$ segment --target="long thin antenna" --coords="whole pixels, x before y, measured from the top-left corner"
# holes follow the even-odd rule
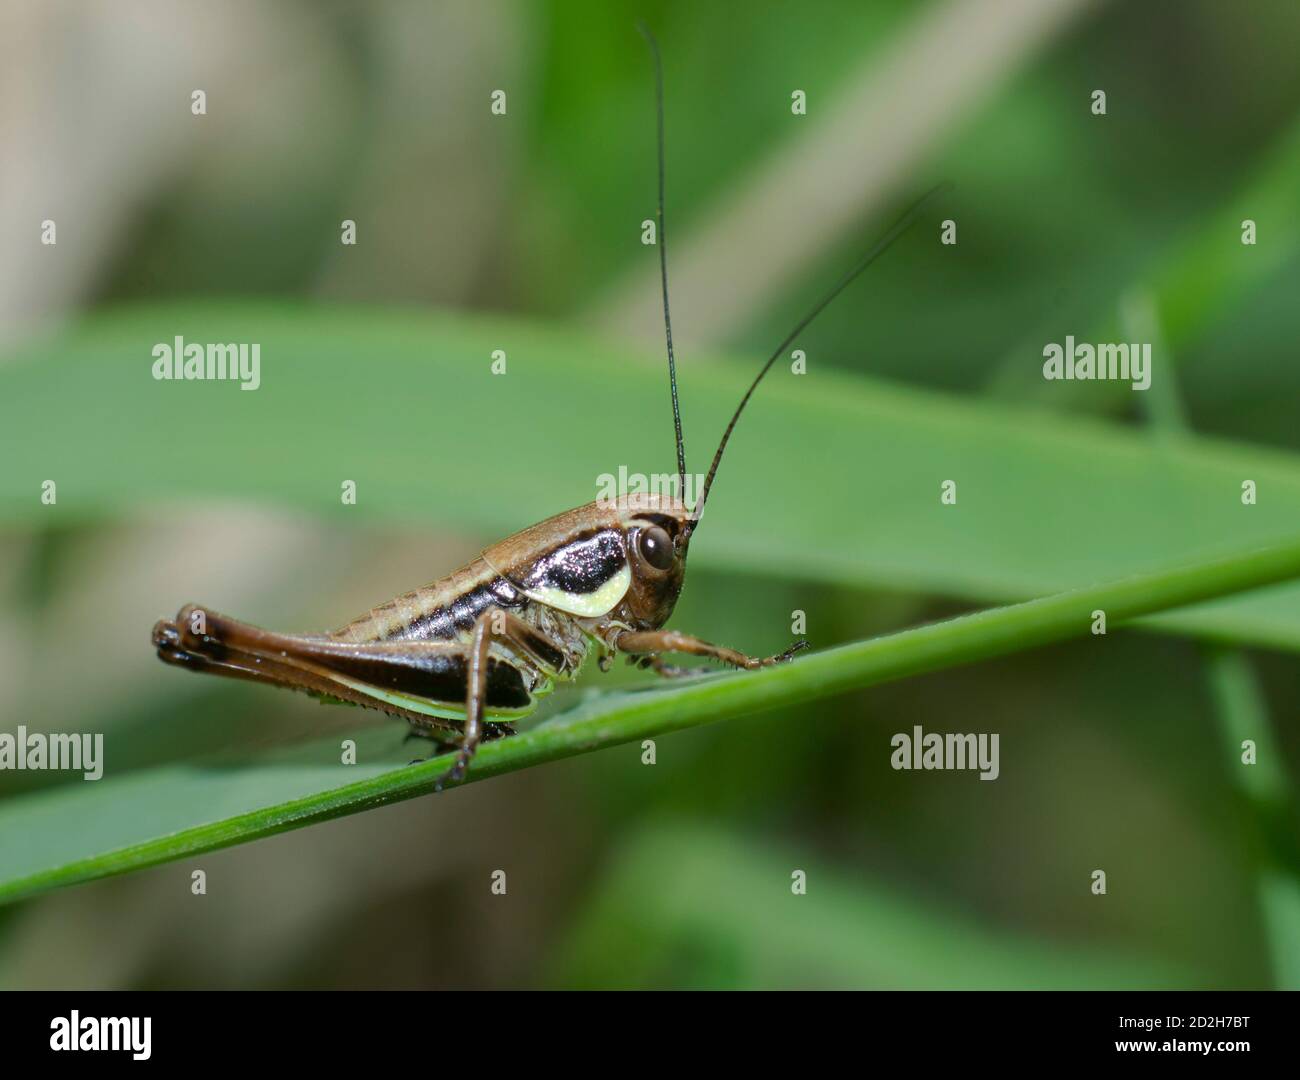
[[[748,388],[728,423],[713,459],[700,496],[687,527],[688,533],[697,527],[711,487],[728,442],[741,414],[757,387],[776,361],[802,332],[839,294],[891,246],[915,221],[921,209],[934,197],[948,188],[949,184],[943,183],[930,190],[911,205],[881,238],[831,289],[798,323],[776,348]]]
[[[685,498],[686,471],[683,436],[677,385],[669,299],[664,206],[665,202],[665,135],[663,73],[658,43],[646,24],[638,19],[637,28],[645,39],[651,51],[654,66],[657,125],[658,189],[657,218],[657,245],[659,249],[667,353],[675,436],[680,498]]]

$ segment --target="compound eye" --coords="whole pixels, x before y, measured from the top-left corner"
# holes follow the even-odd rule
[[[662,527],[650,526],[639,531],[637,543],[640,556],[652,568],[665,571],[672,567],[674,556],[674,547],[672,539]]]

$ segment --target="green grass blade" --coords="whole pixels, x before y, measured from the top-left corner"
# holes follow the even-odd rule
[[[1089,634],[1095,609],[1107,612],[1108,627],[1173,607],[1300,577],[1300,540],[992,610],[814,654],[793,663],[756,672],[716,677],[653,691],[603,694],[519,736],[484,745],[467,779],[474,781],[604,748],[781,706],[803,704],[831,695]],[[173,766],[17,798],[0,808],[0,901],[223,847],[428,793],[451,759],[445,756],[417,766],[400,767],[400,725],[390,724],[363,741],[356,766],[339,765],[338,742],[298,752],[297,758],[218,766]],[[1092,637],[1090,646],[1102,653],[1116,639],[1110,635]]]
[[[1231,779],[1245,806],[1248,831],[1253,841],[1256,882],[1277,987],[1284,989],[1300,989],[1300,961],[1295,950],[1300,937],[1300,859],[1294,829],[1288,826],[1293,817],[1289,787],[1262,689],[1247,655],[1241,649],[1212,649],[1207,658],[1207,672]],[[1131,294],[1122,308],[1121,323],[1129,340],[1152,341],[1158,355],[1171,357],[1166,377],[1153,387],[1145,402],[1152,430],[1161,438],[1183,438],[1191,431],[1180,396],[1176,369],[1153,298],[1140,291]],[[1250,766],[1240,760],[1247,739],[1254,742],[1259,759]]]
[[[503,318],[242,305],[176,306],[122,312],[90,320],[68,336],[29,346],[0,371],[0,428],[6,435],[6,466],[0,473],[0,520],[47,527],[127,516],[144,507],[229,498],[299,508],[344,522],[401,520],[468,529],[490,540],[595,497],[601,473],[671,471],[673,458],[666,388],[658,354],[630,351],[575,334]],[[803,377],[778,368],[747,411],[718,477],[707,522],[692,547],[692,566],[791,576],[835,585],[898,588],[991,603],[1024,599],[1289,537],[1300,527],[1300,459],[1291,454],[1194,438],[1163,446],[1115,425],[872,383],[815,366]],[[1162,626],[1199,635],[1300,650],[1300,588],[1173,614]],[[230,384],[158,382],[151,377],[151,346],[179,335],[193,342],[247,341],[262,344],[262,387],[247,393]],[[681,379],[689,467],[702,468],[754,365],[682,364]],[[1258,505],[1241,505],[1244,479],[1258,483]],[[41,503],[41,483],[58,481],[58,505]],[[341,505],[342,481],[357,482],[357,506]],[[507,352],[507,375],[491,375],[491,352]],[[957,482],[957,505],[941,505],[940,484]],[[450,568],[430,566],[429,580]]]

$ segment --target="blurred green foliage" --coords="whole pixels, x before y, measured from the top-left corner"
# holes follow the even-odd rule
[[[257,107],[213,116],[201,143],[133,189],[72,333],[21,343],[1,369],[4,725],[105,732],[115,773],[293,749],[314,735],[357,733],[357,714],[247,687],[206,684],[160,668],[145,644],[151,620],[194,598],[283,629],[327,626],[449,569],[500,533],[587,499],[595,472],[664,467],[669,427],[653,353],[575,331],[611,283],[645,269],[637,228],[654,196],[649,64],[631,22],[643,15],[660,34],[668,79],[670,251],[722,211],[794,141],[787,88],[801,85],[816,111],[935,8],[900,2],[742,9],[724,3],[465,5],[424,24],[395,9],[289,8],[274,71],[245,60]],[[28,902],[0,919],[0,985],[408,985],[901,986],[1296,985],[1294,906],[1295,776],[1299,765],[1296,592],[1290,588],[1168,618],[1164,631],[1069,644],[664,739],[652,769],[632,746]],[[811,375],[767,386],[736,436],[674,625],[757,652],[786,643],[790,611],[805,610],[817,646],[852,640],[991,601],[1151,568],[1230,542],[1288,534],[1300,520],[1296,291],[1300,8],[1288,3],[1160,2],[1100,5],[986,90],[891,197],[949,178],[961,242],[945,252],[918,231],[809,332]],[[1131,392],[1099,384],[1049,387],[1039,376],[1044,341],[1104,338],[1135,289],[1155,296],[1194,437],[1155,440]],[[849,221],[810,274],[709,350],[680,343],[688,445],[703,456],[748,370],[712,357],[758,360],[880,226]],[[148,348],[173,336],[264,342],[264,389],[152,383]],[[912,727],[1002,733],[1002,778],[891,771],[889,734]],[[1242,790],[1225,716],[1251,728],[1272,722],[1280,794],[1265,825]],[[1191,635],[1241,644],[1254,689],[1231,696]],[[938,517],[937,482],[955,469],[984,480],[961,489],[960,517]],[[487,92],[505,83],[513,96],[508,128],[487,125]],[[60,478],[58,511],[45,514],[32,492],[47,470]],[[173,104],[161,97],[116,123],[146,130]],[[1248,518],[1235,498],[1242,471],[1266,478]],[[486,354],[501,346],[512,360],[502,387],[486,385]],[[362,499],[345,513],[336,503],[339,478],[363,474]],[[360,218],[362,245],[340,257],[337,221]],[[3,774],[0,793],[13,796],[56,777]],[[85,172],[73,139],[57,152],[63,174]],[[809,869],[809,896],[789,896],[790,866]],[[1259,245],[1239,244],[1241,217],[1259,219]],[[1110,95],[1104,120],[1086,111],[1095,86]],[[1109,895],[1088,894],[1093,868],[1108,869]],[[487,892],[497,867],[511,874],[506,898]],[[194,868],[209,872],[209,896],[189,893]],[[377,718],[371,739],[398,735]],[[880,102],[906,119],[910,101]]]

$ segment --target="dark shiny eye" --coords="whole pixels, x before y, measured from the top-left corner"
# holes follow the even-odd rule
[[[661,571],[666,571],[672,566],[674,557],[674,547],[672,539],[662,527],[652,526],[639,531],[637,542],[639,553],[643,560],[652,567]]]

